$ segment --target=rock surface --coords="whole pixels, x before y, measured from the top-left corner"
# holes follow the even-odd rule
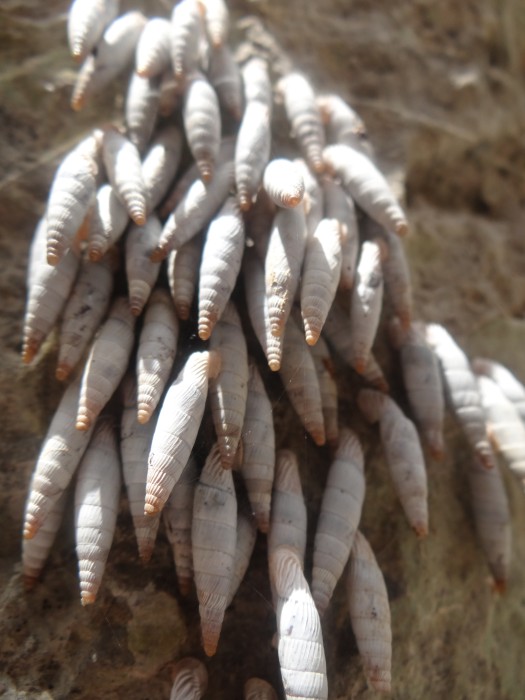
[[[262,21],[287,53],[275,53],[277,69],[290,61],[309,75],[317,89],[337,91],[363,115],[383,170],[398,184],[406,183],[406,198],[412,233],[406,243],[413,274],[417,317],[445,324],[469,354],[497,357],[525,380],[525,245],[523,234],[525,163],[524,127],[525,123],[525,8],[517,0],[447,1],[401,0],[388,6],[375,0],[330,0],[320,3],[235,0],[231,6],[239,22],[235,38],[247,36],[272,50],[258,26]],[[62,390],[54,379],[55,353],[52,338],[34,366],[23,367],[19,356],[28,246],[59,158],[94,124],[103,123],[122,107],[122,93],[111,89],[84,112],[72,114],[68,102],[76,68],[68,56],[65,37],[66,0],[43,3],[5,0],[0,9],[0,249],[4,263],[0,272],[1,319],[0,392],[3,417],[0,446],[0,697],[22,699],[169,698],[171,664],[186,653],[201,656],[196,599],[183,600],[178,594],[166,537],[161,534],[150,566],[140,565],[124,498],[102,588],[95,606],[84,610],[79,604],[71,513],[64,524],[41,583],[32,593],[24,593],[20,576],[20,534],[26,490],[39,445]],[[375,435],[358,417],[353,397],[345,391],[342,401],[347,419],[366,437],[367,491],[362,527],[371,542],[387,582],[392,609],[393,635],[393,698],[456,698],[509,700],[522,697],[525,677],[522,655],[525,626],[525,504],[521,486],[506,474],[513,524],[513,565],[507,593],[500,598],[491,593],[486,566],[475,536],[467,489],[468,447],[451,417],[447,425],[447,459],[441,464],[428,462],[431,524],[429,538],[419,543],[407,526],[391,486]],[[261,675],[280,687],[277,653],[270,647],[275,626],[267,577],[265,542],[259,538],[247,578],[227,614],[217,655],[207,663],[211,683],[206,698],[238,698],[249,675]],[[323,621],[331,698],[374,698],[364,679],[345,606],[343,585],[338,586],[333,604]],[[300,459],[312,537],[321,493],[318,472],[325,469],[329,455],[306,439],[286,401],[276,392],[275,415],[288,426],[286,445],[297,450]],[[166,12],[166,2],[136,3],[150,15]],[[395,365],[388,358],[394,390],[400,388]],[[351,392],[351,382],[341,374],[341,387]]]

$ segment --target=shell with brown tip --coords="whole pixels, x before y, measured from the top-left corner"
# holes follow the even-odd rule
[[[277,206],[289,209],[297,207],[303,199],[305,191],[305,185],[303,176],[301,170],[296,163],[284,158],[278,158],[270,161],[264,169],[263,178],[263,187],[272,200]]]
[[[209,657],[215,654],[230,593],[235,556],[237,535],[237,502],[233,480],[232,472],[222,468],[220,451],[216,442],[207,458],[195,490],[192,526],[192,545],[195,583],[199,602],[199,609],[204,650]]]
[[[215,165],[219,152],[221,136],[221,118],[218,100],[215,91],[202,73],[195,73],[186,87],[182,112],[185,132],[189,147],[198,167],[201,178],[206,182],[210,181],[215,171]]]
[[[84,60],[96,45],[108,24],[117,16],[119,7],[119,0],[74,0],[71,5],[68,14],[67,27],[68,41],[71,53],[75,60],[79,61]]]
[[[103,143],[103,158],[109,180],[117,195],[125,206],[130,218],[138,225],[143,225],[146,221],[146,207],[145,188],[142,176],[142,166],[139,152],[135,145],[128,139],[113,128],[109,128],[104,132]]]
[[[347,596],[350,618],[366,677],[374,689],[379,692],[389,693],[391,689],[391,672],[392,638],[390,609],[385,582],[371,547],[361,532],[357,531],[354,539],[347,577]]]
[[[82,606],[94,603],[102,580],[115,529],[121,485],[120,472],[120,462],[115,432],[108,420],[102,420],[97,423],[91,440],[80,465],[75,488],[75,533]]]
[[[145,78],[149,78],[160,76],[169,67],[171,59],[171,24],[169,20],[161,17],[152,17],[145,25],[141,33],[136,47],[135,60],[135,66],[137,74]]]

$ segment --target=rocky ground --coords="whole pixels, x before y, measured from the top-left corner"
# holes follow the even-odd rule
[[[480,354],[500,359],[525,380],[525,245],[523,238],[525,151],[525,7],[517,0],[403,0],[387,5],[376,0],[328,0],[322,3],[235,0],[231,5],[237,21],[235,40],[251,39],[273,55],[277,71],[292,63],[307,73],[319,90],[335,90],[363,115],[382,168],[404,193],[412,230],[406,244],[412,268],[417,317],[445,324],[471,356]],[[90,126],[107,121],[122,105],[121,93],[110,90],[85,112],[73,114],[68,106],[75,70],[65,45],[66,0],[38,3],[27,0],[4,0],[0,9],[0,273],[1,317],[0,393],[2,421],[0,449],[0,696],[13,699],[120,698],[156,700],[169,697],[171,662],[188,653],[200,655],[196,599],[182,600],[178,595],[167,542],[162,533],[150,566],[139,564],[124,498],[102,590],[94,607],[80,608],[70,512],[40,585],[27,595],[20,580],[20,533],[27,487],[38,448],[61,391],[54,378],[55,351],[52,340],[32,367],[23,367],[19,358],[27,250],[58,160]],[[368,490],[362,522],[385,576],[391,601],[393,629],[393,698],[414,699],[512,700],[522,697],[525,677],[522,655],[525,630],[525,505],[521,484],[506,474],[513,524],[513,566],[507,592],[501,598],[490,591],[488,572],[474,533],[465,468],[469,453],[453,419],[447,418],[447,460],[428,464],[431,524],[429,537],[420,543],[409,530],[394,494],[374,434],[357,417],[351,394],[342,393],[345,416],[366,438]],[[266,571],[265,543],[259,539],[248,576],[226,617],[219,653],[207,663],[211,681],[207,698],[240,698],[242,684],[249,675],[262,675],[278,684],[277,656],[271,645],[274,623]],[[331,698],[374,698],[364,678],[345,608],[343,585],[323,623]],[[299,452],[312,531],[321,494],[318,473],[329,456],[306,439],[285,399],[275,394],[275,411],[287,428],[280,441]],[[165,13],[166,2],[138,2],[150,14]],[[394,365],[390,364],[393,387],[399,387]],[[341,375],[343,393],[352,387]],[[262,26],[276,38],[274,46]]]

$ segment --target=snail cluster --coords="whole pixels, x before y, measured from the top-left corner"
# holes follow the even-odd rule
[[[428,535],[426,456],[442,457],[445,392],[472,449],[471,484],[476,524],[497,591],[504,591],[510,563],[510,515],[493,447],[497,446],[512,469],[523,478],[525,390],[505,368],[481,358],[471,363],[444,327],[414,321],[409,270],[401,238],[409,230],[406,215],[376,164],[362,119],[337,95],[316,95],[307,77],[293,70],[280,76],[273,91],[268,60],[252,54],[239,66],[228,46],[228,11],[222,0],[182,0],[173,9],[171,20],[130,12],[119,17],[117,0],[74,1],[67,24],[72,55],[82,63],[71,102],[75,110],[134,63],[126,100],[124,129],[111,125],[97,129],[68,154],[54,175],[45,215],[37,227],[30,254],[22,359],[30,364],[53,328],[60,322],[57,380],[70,381],[48,430],[32,478],[24,521],[23,574],[29,588],[39,578],[62,518],[70,484],[74,483],[76,542],[82,605],[95,603],[115,530],[122,471],[141,560],[150,560],[161,519],[172,547],[181,597],[197,590],[204,654],[215,655],[225,615],[247,570],[258,532],[266,535],[271,593],[276,618],[277,650],[285,698],[328,698],[328,685],[321,619],[345,570],[349,615],[368,682],[377,691],[390,692],[392,640],[387,589],[371,548],[359,527],[365,491],[365,462],[358,432],[340,424],[336,367],[345,365],[356,391],[356,414],[378,427],[385,458],[405,516],[418,537]],[[329,467],[314,540],[312,576],[305,573],[307,520],[297,455],[289,449],[273,415],[274,372],[314,445],[329,452]],[[388,381],[372,350],[384,328],[399,359],[411,420],[388,393]],[[177,663],[172,698],[200,697],[206,690],[206,670],[196,658]],[[272,151],[272,111],[284,108],[300,157],[292,160]],[[263,680],[246,682],[245,698],[278,697]]]

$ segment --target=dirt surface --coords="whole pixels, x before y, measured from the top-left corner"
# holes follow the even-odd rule
[[[380,165],[405,199],[412,233],[405,243],[411,264],[417,317],[445,324],[469,354],[496,357],[525,380],[525,243],[523,237],[525,166],[525,7],[517,0],[464,1],[401,0],[388,6],[376,0],[231,2],[236,21],[234,42],[250,39],[273,60],[276,74],[292,64],[305,71],[319,91],[335,91],[350,101],[365,119]],[[69,511],[40,585],[26,594],[20,580],[20,535],[27,487],[38,449],[62,390],[54,378],[56,351],[53,337],[31,367],[23,367],[20,356],[27,250],[37,219],[43,212],[51,178],[61,157],[89,128],[121,113],[123,83],[105,92],[84,113],[72,114],[69,101],[76,68],[68,55],[65,37],[66,1],[3,0],[0,12],[0,249],[4,263],[0,270],[0,395],[2,418],[0,450],[0,697],[41,700],[115,698],[154,700],[169,697],[171,664],[186,653],[201,657],[196,596],[184,600],[178,593],[167,540],[161,531],[150,566],[143,567],[138,560],[131,522],[124,496],[103,584],[96,605],[83,609],[79,602],[72,517]],[[513,527],[513,567],[505,596],[492,594],[488,571],[475,535],[467,488],[468,447],[451,416],[447,422],[447,454],[444,463],[428,462],[431,525],[428,539],[419,542],[407,525],[392,488],[374,430],[367,428],[358,416],[352,394],[353,382],[340,366],[342,418],[365,438],[367,491],[362,528],[372,544],[387,583],[392,611],[393,641],[393,699],[508,700],[522,698],[525,677],[522,654],[525,631],[525,507],[521,485],[506,472]],[[266,544],[259,536],[248,575],[227,614],[217,655],[208,661],[210,699],[241,698],[243,682],[251,675],[261,675],[280,687],[277,654],[271,645],[275,624],[266,569]],[[376,697],[365,681],[346,609],[344,585],[340,584],[323,623],[331,699]],[[274,378],[271,386],[280,444],[296,449],[300,457],[312,539],[329,453],[306,438]],[[400,392],[397,364],[385,350],[393,391]],[[150,15],[168,12],[160,3],[136,3]],[[277,109],[283,144],[287,141],[286,127]]]

